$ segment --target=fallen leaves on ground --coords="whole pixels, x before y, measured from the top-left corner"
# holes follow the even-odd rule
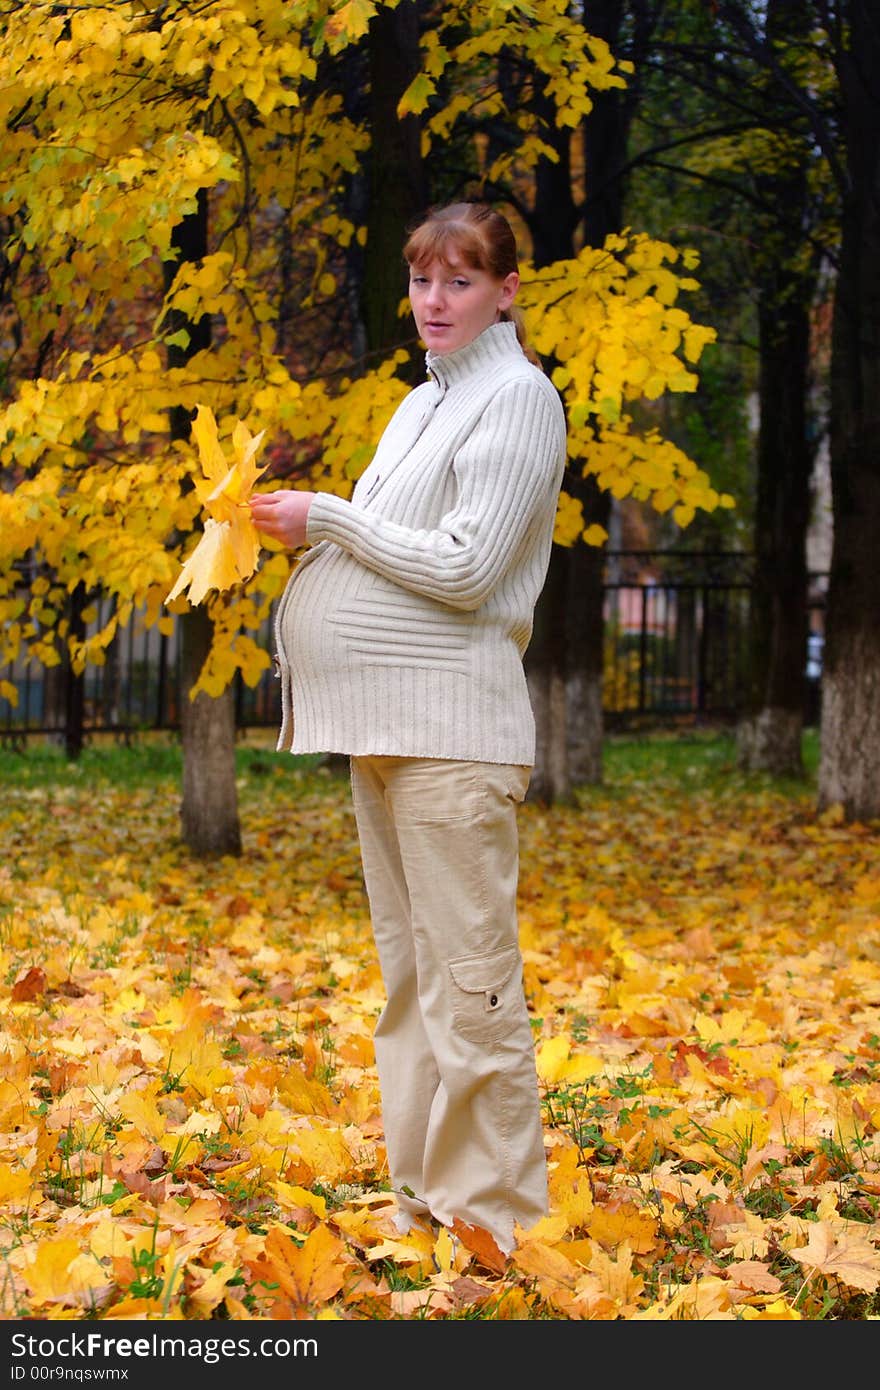
[[[765,1320],[875,1317],[880,1311],[880,847],[876,828],[816,817],[809,799],[758,792],[709,799],[644,784],[628,795],[596,793],[567,808],[526,804],[521,811],[521,935],[544,1113],[552,1209],[505,1258],[485,1231],[394,1228],[371,1036],[384,997],[368,921],[347,784],[334,776],[291,772],[279,761],[275,774],[242,785],[243,857],[193,862],[177,839],[178,788],[5,790],[2,808],[0,1110],[0,1314],[3,1318]]]

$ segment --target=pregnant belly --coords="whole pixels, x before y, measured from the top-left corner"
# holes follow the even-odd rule
[[[280,636],[295,682],[313,677],[326,680],[363,666],[387,665],[441,668],[465,673],[470,669],[469,646],[473,617],[406,590],[371,571],[343,551],[336,549],[318,557],[294,578],[284,604]]]

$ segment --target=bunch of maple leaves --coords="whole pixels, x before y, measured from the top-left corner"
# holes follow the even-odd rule
[[[224,591],[250,578],[257,566],[261,548],[259,536],[251,518],[247,503],[255,482],[266,468],[257,466],[256,459],[265,431],[253,435],[244,421],[236,421],[232,431],[233,463],[229,463],[218,438],[217,424],[212,409],[201,404],[197,406],[191,429],[202,467],[202,477],[194,476],[195,490],[206,513],[201,534],[164,602],[170,603],[183,592],[193,606],[199,605],[210,590]]]
[[[384,997],[367,916],[347,784],[271,753],[241,788],[246,851],[241,858],[194,863],[176,839],[177,786],[5,786],[2,802],[0,1172],[1,1317],[5,1318],[690,1320],[872,1318],[880,1311],[880,947],[880,846],[875,828],[815,817],[809,797],[741,787],[728,798],[671,792],[662,780],[586,792],[575,807],[522,807],[521,938],[543,1104],[551,1209],[505,1259],[487,1233],[468,1227],[400,1235],[394,1231],[371,1034]]]

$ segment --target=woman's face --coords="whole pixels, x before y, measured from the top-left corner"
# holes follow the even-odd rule
[[[449,353],[468,344],[486,328],[500,319],[501,314],[512,303],[519,285],[519,275],[513,271],[501,282],[485,271],[469,267],[461,258],[447,262],[435,260],[424,266],[410,266],[409,295],[417,330],[429,350],[438,354]]]

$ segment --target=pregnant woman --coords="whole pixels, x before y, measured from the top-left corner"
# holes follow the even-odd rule
[[[427,379],[403,398],[349,501],[327,492],[284,490],[253,496],[250,509],[257,528],[291,548],[307,547],[279,605],[276,636],[284,697],[279,749],[350,755],[352,793],[371,919],[387,999],[374,1034],[387,1154],[401,1232],[419,1220],[488,1230],[504,1253],[547,1211],[547,1178],[534,1050],[523,985],[516,907],[518,868],[517,805],[525,796],[534,759],[535,731],[523,666],[537,600],[545,580],[566,453],[566,419],[557,391],[525,347],[522,319],[514,304],[519,284],[515,236],[506,218],[484,203],[460,203],[432,211],[411,233],[403,251],[415,324],[426,349]]]

